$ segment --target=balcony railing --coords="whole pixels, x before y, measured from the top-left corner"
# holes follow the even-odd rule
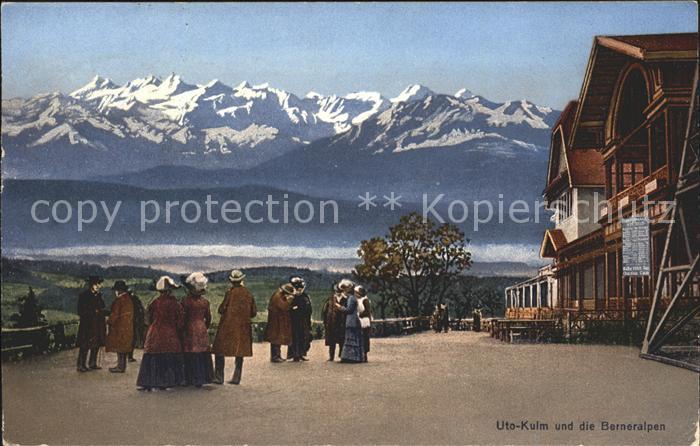
[[[617,212],[621,208],[623,208],[664,187],[668,184],[668,174],[667,167],[663,166],[641,180],[616,194],[606,201],[606,210],[601,217],[605,218],[609,214]]]

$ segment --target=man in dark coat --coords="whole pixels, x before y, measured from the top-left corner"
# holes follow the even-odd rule
[[[289,309],[291,300],[294,293],[294,287],[288,283],[281,286],[272,296],[268,305],[268,319],[264,339],[271,344],[271,361],[277,363],[285,361],[281,356],[281,345],[290,345],[292,341],[291,319]]]
[[[345,338],[345,329],[346,315],[337,309],[336,303],[344,308],[347,304],[348,298],[346,293],[342,292],[339,286],[341,284],[336,284],[333,289],[333,293],[324,305],[322,312],[324,320],[325,345],[329,347],[329,357],[328,361],[334,361],[336,349],[336,345],[339,345],[339,355],[341,355]],[[352,283],[348,281],[349,284],[342,282],[345,288],[351,289]]]
[[[139,297],[132,293],[130,294],[132,301],[134,313],[133,320],[134,327],[132,331],[134,332],[132,350],[128,354],[128,362],[137,362],[133,355],[133,350],[137,348],[143,348],[145,340],[146,327],[145,316],[145,309]]]
[[[97,276],[90,276],[88,279],[88,289],[84,290],[79,296],[78,301],[78,314],[80,318],[77,340],[77,344],[79,348],[79,353],[77,361],[77,370],[80,372],[101,369],[97,364],[98,354],[101,347],[105,345],[106,329],[104,310],[105,310],[105,304],[100,290],[103,279]],[[86,361],[89,353],[89,366],[86,366]]]
[[[292,343],[288,349],[287,360],[292,359],[296,362],[300,361],[308,361],[306,355],[310,347],[312,338],[311,329],[312,303],[308,295],[305,291],[305,281],[300,277],[295,276],[290,279],[290,282],[294,288],[294,296],[290,305],[290,312],[292,327]]]

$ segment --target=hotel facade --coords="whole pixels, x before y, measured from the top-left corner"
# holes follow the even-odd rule
[[[682,317],[697,319],[700,294],[696,261],[700,242],[697,176],[697,142],[693,148],[693,130],[697,118],[692,114],[693,96],[696,92],[698,55],[697,33],[627,36],[598,36],[594,41],[579,98],[566,106],[552,132],[546,184],[543,193],[553,216],[554,228],[544,231],[540,256],[552,261],[537,277],[506,289],[506,318],[559,318],[566,337],[581,335],[611,336],[622,333],[629,340],[640,341],[657,316],[649,313],[674,307]],[[643,217],[649,221],[649,275],[630,275],[623,270],[623,222],[631,217]],[[545,284],[549,292],[546,302],[518,298],[534,283]],[[669,231],[671,218],[681,220]]]

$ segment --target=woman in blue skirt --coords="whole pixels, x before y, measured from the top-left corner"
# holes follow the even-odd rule
[[[350,363],[357,363],[364,362],[364,345],[361,324],[359,317],[358,305],[358,301],[353,292],[354,284],[350,281],[345,279],[340,282],[339,287],[342,294],[347,297],[347,304],[345,308],[337,303],[335,304],[338,311],[346,314],[345,337],[341,357],[341,362]]]

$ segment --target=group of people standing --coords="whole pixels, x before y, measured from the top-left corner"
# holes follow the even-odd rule
[[[184,385],[202,386],[209,383],[224,384],[225,357],[234,357],[234,371],[229,384],[240,384],[244,358],[252,356],[252,320],[257,314],[255,299],[245,284],[245,273],[234,269],[229,276],[230,287],[218,309],[220,318],[214,342],[210,346],[209,331],[212,319],[209,301],[205,297],[208,281],[205,273],[197,272],[181,278],[188,295],[180,302],[172,293],[181,286],[168,276],[161,276],[153,285],[159,296],[150,303],[145,311],[139,299],[129,289],[124,281],[116,281],[112,288],[116,296],[105,323],[105,305],[101,291],[103,279],[93,275],[88,280],[88,289],[80,294],[78,305],[80,320],[78,339],[79,351],[77,369],[81,372],[100,369],[97,363],[99,349],[106,345],[106,351],[117,353],[117,366],[109,369],[113,373],[125,373],[127,361],[134,362],[133,350],[142,344],[144,349],[136,385],[143,390],[164,389]],[[312,305],[303,278],[295,276],[274,292],[268,304],[268,320],[263,338],[271,344],[271,361],[277,363],[289,360],[297,362],[306,361],[312,338]],[[323,310],[326,343],[329,347],[330,361],[334,361],[336,345],[340,346],[340,362],[366,362],[369,345],[371,313],[369,300],[363,287],[344,279],[336,285]],[[287,345],[287,358],[282,359],[281,345]],[[145,318],[149,324],[144,338]]]
[[[312,306],[311,301],[305,290],[305,281],[299,277],[292,277],[289,282],[283,285],[273,293],[268,305],[268,319],[264,335],[264,340],[270,343],[270,360],[275,363],[284,362],[281,351],[281,345],[287,346],[287,360],[298,361],[308,361],[307,354],[310,348],[312,337],[311,326]]]
[[[333,293],[324,304],[322,309],[325,337],[325,343],[329,348],[329,361],[334,361],[336,349],[339,345],[339,354],[341,362],[359,363],[366,362],[370,346],[371,314],[370,301],[364,287],[360,285],[356,286],[349,279],[343,279],[333,287]],[[311,324],[312,307],[310,297],[305,293],[305,281],[299,277],[293,277],[288,284],[281,286],[271,297],[268,307],[268,319],[264,339],[270,343],[270,357],[272,362],[284,362],[281,353],[281,345],[287,345],[287,360],[298,361],[308,361],[307,354],[310,348],[312,339]]]
[[[333,294],[324,305],[322,311],[324,319],[325,343],[329,350],[329,361],[334,361],[337,346],[339,348],[339,355],[342,362],[367,362],[367,355],[370,350],[371,316],[371,304],[364,287],[360,285],[355,286],[350,280],[344,279],[334,286]]]
[[[80,318],[77,340],[79,351],[77,362],[77,371],[82,372],[102,369],[97,363],[99,350],[102,346],[106,346],[106,351],[117,353],[117,366],[108,370],[116,373],[125,371],[127,361],[134,362],[133,349],[142,347],[144,343],[145,325],[145,315],[144,308],[139,298],[130,292],[125,282],[117,280],[112,288],[116,295],[109,318],[105,322],[105,303],[102,297],[101,291],[103,279],[97,276],[89,276],[88,281],[88,288],[79,295],[78,302],[78,314]],[[106,325],[110,325],[110,333],[106,332]]]

